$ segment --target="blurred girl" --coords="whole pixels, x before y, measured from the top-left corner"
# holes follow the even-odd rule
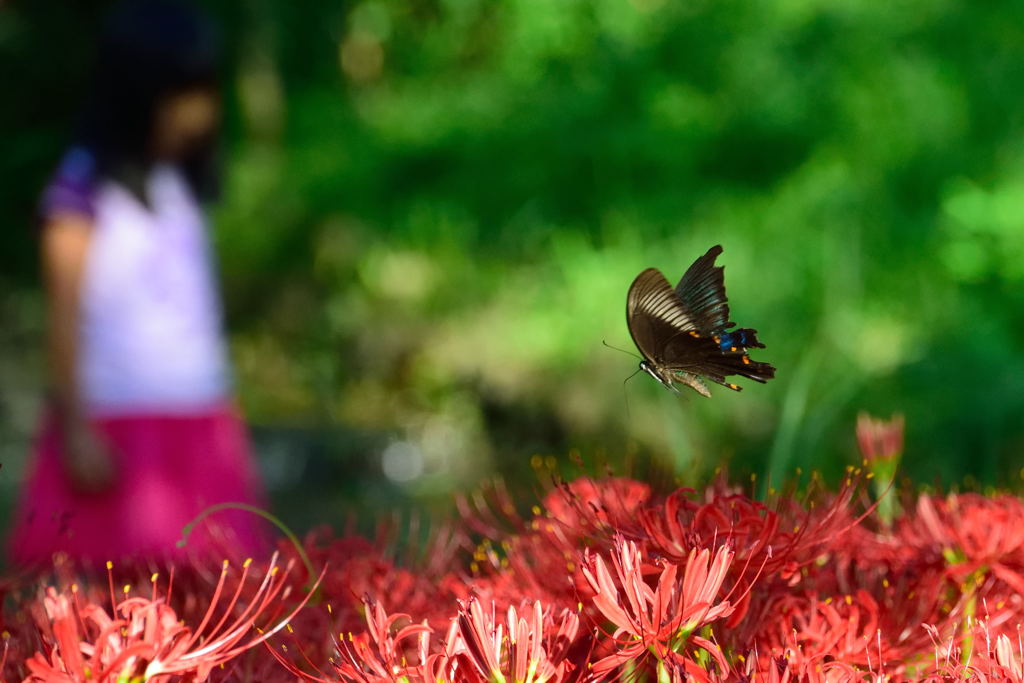
[[[131,555],[173,555],[184,525],[211,504],[230,501],[260,504],[260,493],[244,430],[231,404],[228,367],[217,292],[200,201],[211,198],[216,190],[214,160],[220,114],[217,42],[209,24],[186,6],[164,0],[128,3],[110,19],[100,43],[96,78],[78,141],[66,155],[42,200],[42,259],[49,305],[49,352],[52,393],[16,515],[10,553],[17,563],[48,562],[55,551],[102,560]],[[233,546],[245,553],[259,546],[254,519],[241,512],[217,513],[190,538],[187,549],[223,553]]]

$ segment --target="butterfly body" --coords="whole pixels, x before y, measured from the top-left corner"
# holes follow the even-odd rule
[[[741,388],[725,379],[730,375],[740,375],[762,383],[774,377],[775,368],[769,364],[751,360],[747,352],[748,348],[764,348],[752,328],[738,328],[730,321],[722,267],[713,264],[722,250],[721,246],[715,246],[689,268],[674,290],[659,270],[651,268],[642,272],[631,285],[627,299],[627,322],[634,341],[644,357],[639,368],[677,394],[676,383],[685,384],[708,398],[710,393],[702,377],[737,391]]]
[[[681,393],[675,385],[676,381],[689,386],[702,395],[710,398],[711,394],[706,385],[697,375],[680,370],[671,371],[663,375],[657,367],[647,360],[640,363],[640,368],[658,381],[674,393],[679,394]]]

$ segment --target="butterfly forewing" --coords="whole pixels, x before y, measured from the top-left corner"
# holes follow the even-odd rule
[[[714,342],[700,338],[696,323],[666,279],[656,268],[643,271],[634,281],[627,296],[627,322],[633,340],[647,361],[660,370],[685,370],[699,361],[702,351],[715,350]]]
[[[674,290],[690,315],[697,323],[700,328],[706,331],[722,330],[734,325],[729,319],[729,308],[725,292],[724,277],[724,267],[715,266],[715,259],[724,251],[720,245],[716,245],[690,266]]]
[[[630,320],[639,315],[656,318],[681,331],[697,330],[697,322],[683,304],[661,272],[652,267],[643,271],[634,281],[630,288],[627,300],[627,318]]]

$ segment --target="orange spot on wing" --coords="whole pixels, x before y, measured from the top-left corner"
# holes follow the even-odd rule
[[[727,384],[727,385],[730,389],[737,390],[737,391],[741,389],[740,388],[738,385],[729,383],[731,384]]]
[[[749,356],[744,355],[742,358],[742,362],[745,364],[750,364],[751,362]]]
[[[689,333],[692,337],[697,338],[701,337],[700,336],[698,332],[690,330]]]

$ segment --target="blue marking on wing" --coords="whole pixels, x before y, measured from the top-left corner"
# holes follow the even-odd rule
[[[747,348],[750,342],[746,332],[742,329],[730,332],[724,331],[718,332],[720,350],[723,352],[729,352],[733,347],[740,348]]]

